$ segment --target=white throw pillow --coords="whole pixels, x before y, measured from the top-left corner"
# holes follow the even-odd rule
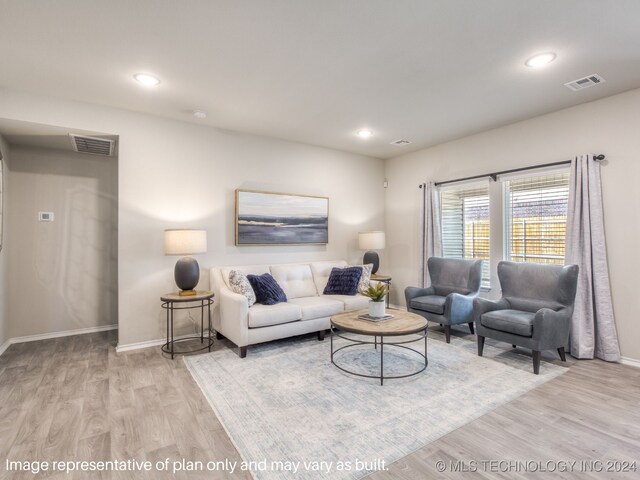
[[[249,306],[251,306],[256,302],[256,298],[255,293],[250,283],[245,275],[241,273],[236,270],[231,270],[229,273],[229,282],[231,290],[236,293],[243,295],[247,298]]]
[[[359,281],[357,289],[358,293],[362,293],[368,289],[370,285],[370,281],[373,264],[369,264],[359,265],[349,265],[354,266],[362,267],[362,274]]]

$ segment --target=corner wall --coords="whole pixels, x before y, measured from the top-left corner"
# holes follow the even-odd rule
[[[420,190],[417,185],[424,181],[441,181],[507,169],[565,160],[581,153],[604,153],[607,158],[602,174],[607,250],[615,315],[622,355],[630,359],[640,360],[640,323],[637,318],[640,310],[640,297],[637,293],[637,273],[640,269],[640,258],[637,254],[637,245],[640,234],[640,129],[640,88],[625,93],[513,124],[388,160],[386,164],[386,174],[389,184],[386,194],[386,226],[388,246],[384,253],[394,278],[395,292],[391,302],[404,305],[403,291],[406,286],[418,285],[419,267]]]
[[[2,245],[0,252],[0,354],[4,351],[6,341],[10,338],[9,333],[9,272],[9,250],[7,238],[8,210],[10,202],[8,198],[9,190],[10,164],[10,149],[8,144],[2,136],[0,136],[0,152],[2,152],[3,172],[2,187],[2,204],[3,208],[2,221],[3,232]]]
[[[208,268],[219,265],[280,263],[338,259],[359,261],[363,253],[357,247],[357,232],[366,229],[382,229],[384,225],[384,162],[379,159],[317,147],[254,136],[93,105],[24,94],[0,89],[0,117],[18,120],[119,135],[118,280],[119,312],[119,345],[125,345],[159,339],[165,335],[165,316],[160,307],[159,295],[174,290],[173,269],[177,258],[163,255],[163,230],[167,228],[205,228],[208,232],[208,253],[197,257],[202,269],[201,288],[208,288]],[[234,242],[235,188],[243,188],[326,196],[330,198],[329,241],[328,246],[311,246],[235,247]]]

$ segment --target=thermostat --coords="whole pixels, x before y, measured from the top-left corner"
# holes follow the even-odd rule
[[[39,212],[38,214],[38,218],[40,222],[53,222],[54,220],[54,213],[52,212]]]

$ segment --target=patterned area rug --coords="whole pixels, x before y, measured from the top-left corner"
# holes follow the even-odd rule
[[[247,358],[241,360],[234,351],[227,348],[203,355],[188,357],[184,360],[245,462],[252,462],[252,473],[255,479],[357,479],[386,466],[539,385],[565,372],[566,368],[542,362],[540,376],[532,373],[531,357],[485,345],[485,357],[477,357],[476,343],[454,337],[451,344],[428,338],[428,368],[419,375],[405,379],[379,381],[345,374],[330,364],[330,339],[320,342],[313,338],[297,338],[250,347]],[[371,345],[345,350],[336,354],[336,361],[358,367],[359,372],[377,374],[380,358]],[[418,367],[420,360],[418,356],[402,349],[385,347],[385,373],[404,373]],[[417,342],[416,350],[425,344]]]

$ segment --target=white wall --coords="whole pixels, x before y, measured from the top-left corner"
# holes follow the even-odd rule
[[[115,109],[0,90],[0,117],[119,135],[119,227],[118,244],[119,344],[124,345],[163,337],[165,318],[160,308],[159,295],[175,289],[172,270],[177,258],[162,256],[163,229],[179,227],[206,228],[209,237],[208,254],[197,257],[203,269],[214,265],[289,262],[344,258],[357,261],[363,253],[357,249],[357,232],[364,229],[381,229],[384,225],[383,160],[316,147],[214,129]],[[328,246],[262,247],[234,247],[234,192],[237,187],[327,196],[330,200],[330,237]],[[199,288],[208,288],[208,280],[204,280]]]
[[[424,181],[440,181],[507,169],[564,160],[581,153],[605,153],[608,162],[602,169],[603,191],[608,254],[613,300],[622,356],[640,360],[640,323],[637,318],[640,307],[637,279],[640,268],[640,258],[637,254],[637,244],[640,237],[640,94],[638,89],[621,94],[467,137],[386,161],[386,175],[390,183],[386,193],[386,226],[388,246],[384,253],[392,274],[395,287],[392,302],[404,305],[403,291],[406,286],[418,284],[420,205],[421,192],[417,185]]]
[[[80,154],[70,151],[27,148],[13,145],[10,204],[10,221],[5,224],[10,243],[19,246],[12,250],[9,273],[10,277],[9,298],[10,338],[117,324],[117,159]],[[54,213],[54,222],[38,222],[38,214],[42,211]]]
[[[0,254],[0,353],[4,344],[9,339],[9,253],[9,244],[6,231],[8,220],[8,208],[10,204],[8,197],[10,173],[10,149],[8,144],[2,136],[0,136],[0,152],[2,152],[3,162],[3,182],[2,186],[3,194],[3,212],[2,225],[5,229]]]

